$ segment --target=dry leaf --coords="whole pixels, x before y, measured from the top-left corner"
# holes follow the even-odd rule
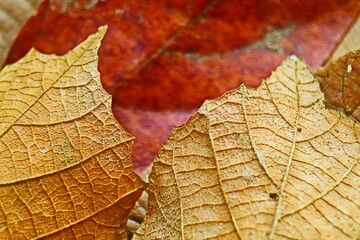
[[[348,53],[337,60],[329,63],[324,67],[320,68],[316,73],[320,82],[322,90],[325,94],[326,104],[330,107],[344,111],[347,114],[353,116],[356,120],[360,121],[360,54],[360,50]]]
[[[44,0],[41,5],[37,14],[29,20],[20,33],[13,46],[7,59],[8,64],[20,58],[32,47],[46,53],[63,54],[96,30],[97,26],[108,25],[110,30],[105,37],[99,52],[100,58],[99,70],[105,87],[114,97],[113,112],[125,129],[137,139],[133,148],[132,159],[139,172],[153,161],[161,146],[167,139],[173,126],[186,122],[197,110],[205,99],[217,97],[243,83],[249,86],[258,86],[290,53],[295,53],[308,61],[311,66],[316,68],[322,64],[348,27],[355,19],[360,9],[360,0],[316,0],[304,2],[297,0],[280,1],[276,0],[265,0],[258,3],[251,0],[230,0],[226,1],[212,0],[194,0],[190,1],[176,0],[143,0],[139,1],[119,0],[115,1],[85,0]]]
[[[250,89],[243,86],[215,100],[206,101],[197,114],[184,125],[176,128],[156,159],[150,176],[149,197],[149,214],[134,239],[343,239],[357,239],[360,235],[360,168],[359,164],[360,152],[360,124],[336,110],[328,109],[324,106],[324,96],[321,92],[319,85],[304,62],[293,56],[288,59],[257,89]]]
[[[101,28],[98,33],[91,36],[84,42],[64,56],[46,55],[32,50],[21,60],[4,68],[0,75],[0,134],[1,138],[0,145],[1,158],[0,167],[0,237],[7,239],[31,239],[45,237],[51,239],[110,239],[115,237],[126,238],[125,227],[127,216],[141,192],[144,185],[140,178],[134,173],[130,155],[134,138],[124,131],[111,113],[111,96],[102,88],[97,67],[98,60],[97,53],[101,40],[105,33],[105,28]]]
[[[339,44],[332,54],[332,55],[329,62],[337,60],[340,57],[351,51],[354,51],[360,48],[360,37],[359,39],[360,31],[360,17],[358,17],[349,31],[343,39]]]
[[[2,66],[13,41],[16,37],[21,28],[25,22],[35,11],[40,3],[40,0],[1,0],[0,3],[0,67]]]

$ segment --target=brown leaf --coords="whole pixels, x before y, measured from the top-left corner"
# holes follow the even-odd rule
[[[324,67],[320,68],[316,73],[319,79],[322,90],[325,95],[326,104],[332,108],[342,110],[348,115],[353,116],[356,120],[360,121],[360,54],[360,50],[348,53],[337,60],[329,63]]]
[[[16,37],[21,28],[25,22],[35,11],[40,3],[40,0],[1,0],[0,3],[0,66],[2,66],[13,41]]]
[[[360,164],[360,124],[347,117],[341,112],[326,108],[323,103],[324,97],[317,82],[304,62],[294,56],[289,58],[257,89],[250,89],[243,86],[215,100],[206,101],[199,111],[185,125],[175,128],[167,142],[156,159],[150,176],[149,195],[149,213],[134,239],[206,239],[210,238],[227,239],[356,239],[360,233]]]
[[[127,216],[141,192],[144,185],[140,178],[134,172],[130,157],[133,137],[124,131],[115,119],[111,111],[111,96],[102,88],[97,67],[98,60],[97,53],[101,40],[105,33],[105,28],[101,28],[98,33],[91,36],[84,42],[64,56],[46,55],[32,50],[21,60],[4,68],[0,75],[0,134],[1,138],[0,145],[1,158],[0,167],[0,237],[7,239],[29,239],[45,237],[51,239],[109,239],[118,236],[126,239],[125,228]]]

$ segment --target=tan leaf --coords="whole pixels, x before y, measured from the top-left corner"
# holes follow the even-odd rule
[[[359,39],[360,33],[360,17],[357,18],[357,19],[346,35],[333,52],[328,62],[334,61],[338,59],[340,57],[351,51],[354,51],[360,48],[360,37]]]
[[[156,159],[150,177],[148,215],[134,239],[323,239],[355,239],[360,236],[360,142],[360,124],[347,117],[341,112],[325,108],[324,97],[319,88],[319,83],[314,78],[307,65],[293,55],[288,59],[257,89],[250,89],[243,86],[215,100],[206,101],[195,116],[182,126],[176,128]]]
[[[4,68],[0,75],[0,151],[1,155],[0,170],[0,235],[2,239],[31,239],[45,237],[52,239],[111,239],[118,235],[122,238],[126,238],[125,227],[127,216],[141,192],[144,185],[140,178],[134,173],[130,155],[134,138],[124,131],[111,113],[111,96],[102,88],[97,67],[97,52],[106,29],[102,29],[64,56],[46,55],[32,50],[21,60]]]
[[[326,104],[330,107],[344,111],[348,115],[353,116],[356,120],[360,121],[360,50],[348,53],[337,60],[329,63],[326,66],[319,69],[316,74],[319,79],[322,90],[325,95]]]
[[[34,13],[41,1],[39,0],[1,0],[0,3],[0,67],[2,66],[13,41],[16,37],[21,28],[27,19]]]

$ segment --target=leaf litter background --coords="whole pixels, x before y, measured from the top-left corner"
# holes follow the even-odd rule
[[[109,30],[100,49],[99,69],[104,86],[114,97],[113,110],[117,118],[128,132],[137,138],[132,156],[138,172],[150,163],[174,125],[184,122],[193,114],[205,99],[217,97],[243,83],[249,86],[258,86],[263,79],[290,54],[295,53],[306,60],[315,69],[325,61],[336,44],[358,14],[360,4],[357,0],[343,1],[300,1],[280,1],[270,0],[258,2],[249,1],[152,1],[63,1],[46,0],[41,4],[38,14],[30,19],[15,42],[6,63],[14,62],[26,53],[33,46],[45,53],[63,54],[74,47],[100,26],[107,23]]]

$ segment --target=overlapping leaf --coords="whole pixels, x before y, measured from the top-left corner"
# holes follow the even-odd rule
[[[16,37],[21,28],[24,23],[35,11],[41,0],[1,0],[0,3],[0,68],[4,62],[11,45],[13,41]]]
[[[355,51],[360,48],[360,40],[359,36],[360,32],[360,17],[359,15],[357,19],[353,24],[353,25],[347,34],[346,34],[333,52],[331,57],[330,60],[334,61],[351,51]]]
[[[0,152],[1,156],[0,169],[0,237],[6,239],[31,239],[45,237],[52,239],[109,239],[119,236],[125,238],[124,226],[129,212],[139,196],[144,185],[133,169],[130,157],[133,138],[121,128],[111,112],[111,96],[102,88],[97,67],[97,52],[106,28],[102,28],[65,56],[45,55],[32,50],[21,60],[4,68],[0,75]]]
[[[195,116],[182,126],[176,128],[156,159],[150,176],[149,197],[149,213],[134,239],[208,239],[212,238],[225,239],[357,239],[360,235],[360,123],[345,116],[342,112],[326,108],[324,104],[324,96],[320,89],[319,84],[303,61],[293,56],[288,59],[257,89],[250,89],[243,86],[215,100],[206,101]]]
[[[322,89],[326,97],[326,104],[330,107],[344,111],[347,114],[352,116],[360,122],[360,50],[356,50],[358,51],[348,53],[337,60],[328,64],[324,67],[319,69],[316,74],[319,78]]]

